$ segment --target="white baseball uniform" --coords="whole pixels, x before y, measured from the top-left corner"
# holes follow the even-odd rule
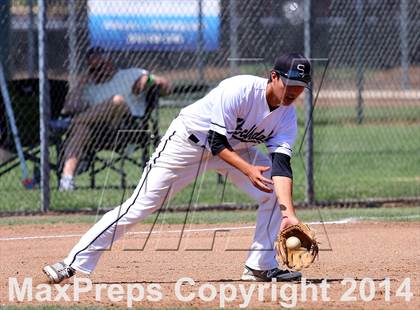
[[[110,248],[112,242],[120,237],[136,223],[161,207],[166,198],[174,195],[190,183],[199,175],[208,170],[215,170],[224,175],[259,203],[254,239],[245,265],[258,270],[268,270],[277,267],[273,245],[280,227],[281,215],[275,193],[265,193],[254,187],[247,177],[238,170],[225,162],[217,156],[212,155],[206,139],[209,129],[226,136],[230,145],[243,158],[254,165],[271,166],[270,158],[257,150],[253,145],[265,143],[269,151],[283,153],[291,156],[291,150],[297,134],[297,122],[295,106],[281,106],[271,112],[266,98],[267,79],[248,75],[242,75],[226,79],[203,98],[181,110],[179,115],[172,123],[148,162],[139,183],[131,197],[120,206],[106,213],[79,241],[64,261],[68,265],[77,270],[86,273],[92,273],[104,249]],[[270,177],[269,170],[264,176]]]

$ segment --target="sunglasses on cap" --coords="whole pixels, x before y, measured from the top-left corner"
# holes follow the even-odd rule
[[[311,81],[311,75],[309,74],[302,73],[301,71],[293,70],[289,70],[287,73],[276,70],[272,70],[275,71],[280,76],[287,86],[301,86],[308,87]]]

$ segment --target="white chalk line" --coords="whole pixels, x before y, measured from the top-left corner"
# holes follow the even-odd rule
[[[6,237],[0,238],[0,241],[30,240],[49,239],[60,239],[81,237],[83,234],[69,234],[65,235],[55,235],[33,236],[11,237]],[[224,227],[206,228],[188,229],[184,229],[183,231],[184,233],[218,231],[244,230],[249,229],[255,229],[255,226],[241,226],[237,227]],[[128,232],[127,235],[142,235],[166,233],[181,233],[182,230],[169,230],[165,231],[146,231]],[[324,222],[309,222],[306,224],[313,225],[319,225],[324,224],[328,225],[335,224],[347,224],[356,221],[353,219],[343,219],[343,220]]]

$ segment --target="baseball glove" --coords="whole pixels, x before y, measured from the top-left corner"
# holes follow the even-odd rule
[[[275,246],[277,253],[277,259],[282,261],[286,266],[292,269],[299,270],[303,267],[309,267],[318,255],[318,243],[315,238],[315,233],[306,224],[300,223],[299,224],[293,225],[286,228],[280,232],[276,241]],[[293,249],[286,247],[286,240],[291,236],[297,237],[301,243],[301,247]]]

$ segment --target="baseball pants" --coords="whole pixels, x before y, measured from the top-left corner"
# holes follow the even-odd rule
[[[254,187],[248,178],[241,172],[207,150],[201,146],[189,140],[189,134],[178,116],[172,123],[147,164],[139,183],[130,198],[121,205],[108,212],[93,226],[84,234],[65,259],[65,263],[78,271],[90,274],[94,269],[103,251],[110,248],[113,242],[121,237],[138,222],[160,208],[166,201],[167,197],[173,196],[187,185],[193,182],[202,173],[209,170],[215,170],[224,175],[240,188],[258,202],[259,206],[257,213],[256,228],[253,241],[245,265],[257,270],[268,270],[278,266],[273,245],[279,230],[281,219],[280,210],[275,193],[265,193]],[[238,151],[241,157],[255,165],[271,167],[271,160],[265,155],[252,146],[250,148]],[[270,170],[264,176],[269,178]]]

